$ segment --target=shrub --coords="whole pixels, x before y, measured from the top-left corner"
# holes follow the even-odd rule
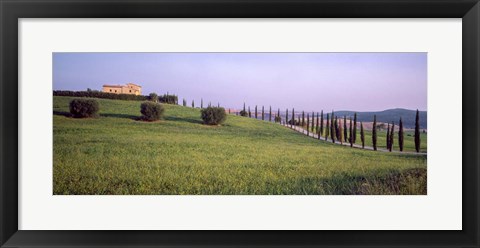
[[[241,116],[245,117],[249,116],[248,115],[247,111],[243,110],[241,110],[240,113]]]
[[[296,126],[299,126],[301,124],[300,120],[296,120],[290,119],[288,122],[289,125],[293,125],[292,124]]]
[[[277,115],[276,115],[274,120],[276,120],[274,121],[280,123],[282,120],[281,116]]]
[[[163,116],[164,111],[164,107],[159,103],[149,102],[142,102],[141,107],[142,119],[146,121],[153,121],[160,120]]]
[[[70,112],[74,118],[79,118],[96,117],[98,113],[99,109],[99,105],[97,101],[93,99],[75,99],[70,102]]]
[[[221,124],[226,120],[227,116],[223,107],[208,107],[206,108],[201,110],[201,117],[204,123],[204,124],[211,125],[217,125]]]
[[[158,95],[155,93],[150,93],[148,97],[149,101],[156,102],[158,101]]]

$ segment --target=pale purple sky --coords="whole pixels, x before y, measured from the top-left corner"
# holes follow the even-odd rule
[[[397,108],[427,110],[427,53],[53,53],[53,90],[84,90],[88,88],[101,90],[103,84],[124,84],[130,82],[142,85],[142,94],[147,95],[152,92],[159,94],[170,93],[179,95],[179,103],[185,97],[189,106],[193,98],[199,107],[200,98],[215,105],[219,102],[222,106],[232,108],[242,108],[244,102],[252,107],[256,105],[281,109],[292,108],[308,111],[333,110],[373,111]]]

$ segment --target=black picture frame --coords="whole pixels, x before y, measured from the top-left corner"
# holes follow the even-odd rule
[[[145,0],[141,1],[129,0],[38,0],[0,0],[1,29],[0,106],[0,203],[0,247],[148,247],[191,247],[195,246],[240,247],[431,247],[480,247],[479,230],[479,138],[479,115],[480,5],[477,0],[303,0],[223,0]],[[18,44],[18,18],[161,18],[177,18],[377,18],[462,18],[463,22],[462,60],[463,66],[462,103],[463,124],[462,144],[463,148],[462,215],[463,230],[459,231],[258,231],[30,231],[18,230]]]

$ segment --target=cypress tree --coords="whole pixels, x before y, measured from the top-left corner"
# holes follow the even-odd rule
[[[316,123],[318,122],[318,117],[316,121],[315,117],[315,113],[313,111],[312,113],[312,118],[311,131],[313,135],[317,133],[317,127]],[[317,118],[318,116],[318,111],[317,113]]]
[[[182,102],[184,107],[185,105],[186,107],[186,100],[184,98]]]
[[[387,127],[386,142],[386,147],[388,151],[390,148],[390,126],[389,122]]]
[[[350,147],[353,147],[353,129],[352,122],[352,118],[350,117],[349,133],[349,137]]]
[[[311,124],[310,128],[311,126],[311,133],[314,134],[316,133],[316,125],[315,118],[315,114],[316,113],[312,112]]]
[[[277,116],[281,117],[280,116],[280,111],[278,107]],[[287,113],[287,115],[288,115],[288,114]]]
[[[314,117],[314,113],[312,111],[312,115],[310,115],[311,117],[311,124],[309,124],[309,122],[310,120],[307,120],[307,124],[309,128],[310,132],[314,133],[312,132],[314,131],[312,131],[314,127],[314,119],[315,121]]]
[[[246,110],[245,103],[244,101],[243,110],[246,114]]]
[[[398,134],[399,138],[398,136],[399,149],[402,153],[403,149],[404,141],[404,136],[403,125],[402,118],[400,118],[399,123],[399,130]]]
[[[389,140],[390,138],[389,145],[390,145],[389,150],[391,152],[393,148],[394,140],[394,123],[392,120],[392,125],[390,133],[390,135]]]
[[[262,106],[262,120],[264,120],[264,106]]]
[[[360,124],[361,122],[360,133],[362,145],[362,149],[364,148],[365,142],[365,137],[364,133],[363,124],[361,121]]]
[[[312,110],[312,125],[310,125],[310,126],[312,133],[315,133],[315,129],[314,131],[315,127],[315,114]]]
[[[374,118],[372,130],[372,143],[374,151],[378,150],[377,149],[377,139],[376,122],[376,115],[374,115]]]
[[[336,131],[336,140],[339,141],[342,139],[341,128],[340,130],[341,123],[340,123],[341,121],[339,120],[342,120],[337,117],[336,118],[336,127],[335,125]]]
[[[271,122],[272,118],[272,109],[270,105],[269,112],[269,122]]]
[[[344,133],[344,141],[347,142],[347,137],[348,139],[347,132],[347,122],[346,115],[344,115],[343,131]]]
[[[339,121],[338,117],[336,117],[335,127],[336,131],[336,138],[339,142],[342,139],[340,125],[341,127],[340,119]]]
[[[338,128],[337,134],[338,132],[337,139],[341,142],[339,143],[343,144],[343,140],[344,140],[343,136],[343,132],[342,128],[341,117],[339,121],[338,119],[338,126],[337,130]]]
[[[218,102],[217,101],[217,106],[219,109],[220,106]]]
[[[315,134],[315,113],[312,111],[311,119],[311,123],[310,127],[312,135],[313,134]]]
[[[250,106],[248,106],[248,115],[250,119],[251,117],[251,113]]]
[[[323,110],[321,110],[320,119],[321,117],[320,122],[320,127],[319,134],[319,138],[320,140],[320,136],[324,135],[323,134],[323,126],[324,128],[323,119],[324,121],[323,116]]]
[[[203,98],[201,98],[201,109],[203,109]]]
[[[420,142],[421,142],[420,138],[420,134],[419,117],[419,113],[418,108],[416,112],[415,125],[415,144],[415,149],[417,153],[420,152]]]
[[[325,129],[325,139],[326,141],[329,135],[330,126],[329,125],[329,113],[327,113],[327,117]]]
[[[307,119],[306,126],[307,132],[307,136],[309,136],[309,127],[310,129],[309,122],[309,113],[307,113]]]
[[[294,108],[292,108],[292,114],[291,123],[291,127],[292,129],[295,124],[295,119]]]
[[[335,143],[336,132],[335,128],[336,122],[336,117],[334,120],[334,113],[332,110],[331,121],[330,134],[332,142]]]
[[[194,102],[194,101],[193,99],[191,104],[192,108],[194,108],[195,107]]]
[[[301,127],[304,128],[305,124],[305,115],[303,110],[302,112]]]
[[[256,120],[258,115],[257,114],[257,104],[255,107],[255,118]]]
[[[316,125],[315,132],[317,133],[318,137],[320,137],[319,126],[319,114],[317,111]]]
[[[357,113],[354,113],[353,129],[353,142],[355,145],[356,140],[357,126]]]
[[[335,142],[337,134],[335,127],[336,125],[336,116],[335,118],[332,114],[331,119],[331,128],[330,133],[332,142]]]
[[[288,109],[287,107],[286,112],[285,121],[288,126],[288,120],[289,116],[288,113]]]

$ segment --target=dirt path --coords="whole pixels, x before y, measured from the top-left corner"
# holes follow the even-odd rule
[[[403,151],[403,152],[392,150],[391,153],[405,154],[412,155],[422,155],[424,156],[428,154],[420,151],[419,153],[415,152]],[[303,135],[307,135],[307,131],[301,127],[295,126],[292,129],[290,125],[280,124],[283,126],[296,131],[305,134]],[[320,141],[332,143],[339,145],[348,146],[349,148],[350,144],[351,143],[345,142],[343,144],[337,141],[333,143],[329,137],[326,141],[324,137],[320,137]],[[373,147],[365,146],[363,149],[360,144],[353,144],[353,148],[368,150],[374,150]],[[312,137],[313,138],[318,139],[318,135],[311,132],[308,132],[308,136]],[[377,151],[384,152],[390,152],[389,150],[382,148],[377,148]]]

